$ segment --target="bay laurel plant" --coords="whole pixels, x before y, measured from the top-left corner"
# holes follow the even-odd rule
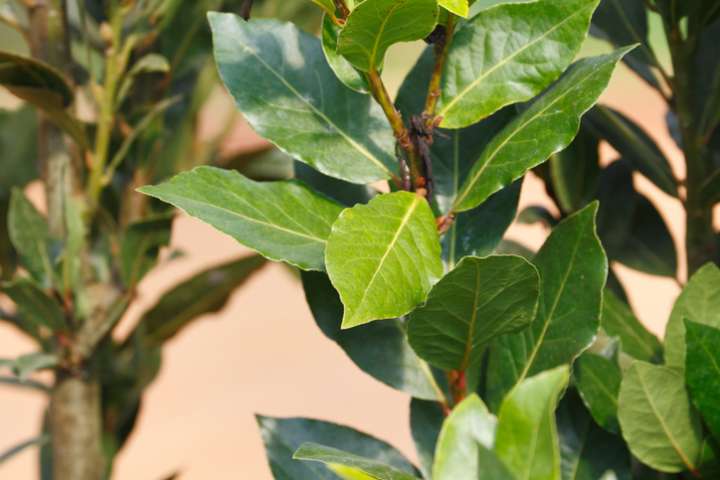
[[[17,358],[0,359],[0,388],[28,389],[49,399],[41,433],[0,454],[0,465],[25,448],[40,447],[39,477],[45,480],[97,480],[111,476],[113,460],[132,433],[142,402],[142,394],[160,370],[162,346],[193,320],[223,307],[232,292],[267,263],[258,255],[236,258],[176,280],[123,336],[113,335],[116,326],[141,293],[143,278],[155,267],[169,242],[174,215],[168,206],[135,192],[135,188],[199,164],[228,165],[264,178],[275,178],[277,171],[252,167],[258,159],[274,153],[239,154],[221,149],[230,129],[201,136],[200,117],[218,84],[205,17],[207,10],[240,10],[242,1],[203,0],[188,2],[173,0],[114,1],[4,0],[0,4],[0,85],[4,87],[0,115],[0,319],[31,338],[35,349]],[[312,5],[291,5],[275,0],[256,3],[257,11],[293,18],[311,31],[319,28],[320,15]],[[163,264],[182,252],[169,252],[162,256]],[[29,183],[35,195],[25,195]]]
[[[720,117],[720,62],[710,53],[717,38],[717,2],[558,0],[471,2],[464,0],[313,0],[324,13],[321,35],[313,36],[282,20],[247,20],[231,14],[209,13],[215,60],[224,83],[254,130],[297,161],[295,179],[260,183],[233,171],[202,166],[140,191],[175,206],[221,230],[267,258],[299,268],[307,300],[319,327],[367,374],[411,396],[410,422],[419,460],[415,465],[387,443],[346,427],[311,419],[258,418],[273,475],[278,479],[601,479],[718,478],[718,422],[720,418],[720,284],[710,206],[717,198],[717,156],[708,145]],[[675,305],[664,346],[635,319],[607,259],[652,273],[676,277],[675,250],[656,209],[632,187],[632,173],[636,170],[682,201],[688,212],[688,263],[692,276]],[[622,60],[667,98],[671,122],[687,155],[688,179],[677,182],[661,152],[643,131],[616,111],[594,107]],[[545,180],[563,218],[536,208],[523,213],[524,220],[543,218],[554,227],[539,252],[521,252],[501,240],[516,213],[523,177],[532,169]],[[382,77],[387,49],[397,43],[424,40],[429,44],[393,99]],[[673,74],[665,71],[647,42],[647,8],[663,19],[672,48]],[[610,54],[576,59],[590,28],[617,46]],[[600,170],[597,147],[606,138],[624,158]]]

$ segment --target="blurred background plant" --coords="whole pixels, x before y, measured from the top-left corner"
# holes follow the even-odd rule
[[[242,1],[205,0],[190,2],[175,0],[4,0],[0,2],[0,105],[0,320],[8,322],[35,340],[38,352],[0,361],[1,387],[34,389],[49,399],[42,433],[0,455],[0,463],[28,447],[40,447],[40,477],[44,479],[93,480],[110,476],[114,459],[133,429],[141,405],[143,392],[159,371],[163,343],[200,315],[221,309],[233,291],[265,263],[259,256],[247,256],[200,272],[169,289],[126,337],[112,336],[113,330],[137,296],[139,283],[150,270],[183,254],[167,250],[173,222],[173,211],[135,192],[136,188],[200,164],[215,164],[238,169],[255,178],[287,176],[287,163],[271,161],[277,153],[262,142],[251,152],[237,153],[227,141],[237,125],[233,116],[221,121],[222,127],[208,133],[202,120],[218,84],[205,12],[209,10],[239,11]],[[255,2],[255,14],[296,20],[305,29],[317,31],[321,16],[309,3],[268,0]],[[29,199],[24,188],[34,182],[42,184],[44,195]]]

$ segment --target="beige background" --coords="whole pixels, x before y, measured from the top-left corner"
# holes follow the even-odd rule
[[[178,470],[182,480],[271,479],[253,416],[257,412],[269,415],[317,417],[354,426],[393,443],[411,458],[415,457],[407,423],[408,397],[377,382],[353,366],[340,349],[320,334],[307,309],[299,282],[281,265],[270,265],[236,293],[222,313],[199,320],[166,346],[162,371],[148,391],[137,428],[116,463],[115,478],[123,480],[158,480]],[[183,216],[175,225],[173,244],[189,254],[154,271],[142,284],[141,300],[123,322],[123,331],[178,277],[184,277],[213,264],[248,252],[231,239],[192,219]],[[661,101],[625,72],[615,79],[603,100],[620,109],[650,130],[671,159],[680,178],[685,175],[675,147],[666,135]],[[662,279],[619,268],[639,317],[654,333],[661,335],[678,287],[672,280]],[[44,399],[37,394],[0,387],[0,451],[34,435],[39,429]],[[682,211],[678,203],[639,177],[635,185],[650,196],[672,228],[678,248],[682,249]],[[27,451],[0,467],[0,479],[36,479],[36,451]],[[10,357],[30,351],[32,345],[6,326],[0,324],[0,357]],[[514,225],[508,237],[538,248],[547,233],[543,228]],[[540,181],[530,176],[523,187],[522,205],[547,203]],[[241,127],[233,143],[242,144],[257,142],[246,129]],[[413,62],[413,55],[396,54],[406,67]],[[612,150],[605,148],[605,160],[612,159]]]

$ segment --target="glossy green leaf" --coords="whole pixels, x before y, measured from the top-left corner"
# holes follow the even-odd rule
[[[630,470],[631,466],[630,455],[621,438],[603,430],[596,425],[575,392],[569,391],[561,401],[556,414],[558,434],[560,439],[562,480],[628,480],[632,478]]]
[[[28,333],[37,338],[47,337],[51,334],[67,328],[65,316],[61,307],[56,300],[47,294],[32,281],[24,279],[18,279],[10,283],[3,284],[0,290],[4,293],[16,304],[21,316],[21,327]],[[40,330],[43,328],[48,330],[44,333]]]
[[[397,450],[385,442],[347,427],[323,421],[299,418],[290,418],[284,419],[258,416],[257,419],[271,469],[275,478],[286,480],[338,480],[338,476],[330,471],[323,465],[312,462],[300,462],[292,459],[293,454],[304,442],[312,442],[320,444],[331,445],[335,448],[352,452],[356,455],[385,464],[411,475],[416,473],[410,462]]]
[[[677,254],[674,241],[663,218],[655,207],[647,198],[636,191],[633,185],[632,171],[624,160],[618,160],[607,167],[601,174],[597,198],[601,205],[598,217],[598,231],[609,258],[637,270],[652,274],[675,278],[677,269]],[[617,215],[618,209],[623,211],[624,215]]]
[[[438,4],[450,12],[456,15],[463,17],[468,17],[469,13],[469,0],[438,0]]]
[[[132,288],[152,269],[156,262],[160,249],[169,244],[173,218],[172,214],[158,217],[146,219],[130,224],[125,231],[122,241],[120,254],[121,260],[120,269],[125,285]]]
[[[665,335],[665,360],[668,366],[684,369],[686,361],[686,345],[684,320],[687,320],[715,328],[720,328],[720,275],[720,268],[716,265],[709,263],[696,272],[690,279],[677,299],[670,316]]]
[[[492,451],[494,444],[497,421],[478,396],[473,394],[468,397],[455,407],[445,421],[438,439],[432,476],[432,480],[510,480],[514,478],[508,470]]]
[[[562,77],[500,131],[485,149],[475,164],[454,203],[454,211],[469,210],[480,204],[492,194],[523,175],[530,169],[543,162],[554,153],[561,150],[571,142],[578,130],[581,116],[594,104],[607,85],[617,63],[630,49],[621,49],[610,54],[581,60],[572,66]],[[537,4],[517,4],[524,6]],[[548,130],[550,124],[555,126]]]
[[[606,289],[604,293],[601,323],[603,329],[609,336],[620,338],[622,351],[639,360],[650,362],[660,359],[662,354],[662,347],[658,339],[643,326],[626,303],[621,300],[611,291]]]
[[[600,355],[587,352],[578,358],[574,365],[573,376],[576,387],[584,403],[599,426],[612,433],[619,433],[619,427],[617,418],[618,396],[622,379],[622,373],[619,366],[611,360]]]
[[[381,382],[393,388],[403,391],[416,398],[438,401],[444,400],[444,395],[437,383],[429,366],[413,350],[408,343],[403,320],[396,319],[372,323],[346,330],[341,329],[343,306],[337,293],[332,286],[326,274],[319,272],[302,272],[301,276],[307,302],[319,327],[328,338],[336,342],[359,368]]]
[[[569,217],[555,228],[535,258],[534,263],[540,273],[541,291],[538,313],[530,328],[522,332],[501,337],[492,344],[490,352],[488,386],[491,405],[497,405],[504,395],[512,386],[537,373],[571,362],[581,353],[590,346],[598,332],[602,302],[602,294],[606,279],[608,267],[607,260],[595,232],[595,217],[597,210],[597,202]]]
[[[310,442],[307,442],[300,445],[293,455],[294,459],[307,461],[320,462],[330,466],[342,465],[361,472],[367,475],[372,479],[377,480],[412,480],[418,478],[414,476],[385,464],[374,460],[369,459],[337,449]]]
[[[561,209],[567,213],[571,213],[584,207],[593,199],[597,188],[600,173],[599,158],[599,141],[584,128],[581,128],[573,142],[564,150],[552,156],[549,162],[551,180],[553,191]]]
[[[166,183],[140,188],[141,192],[169,203],[204,221],[272,260],[287,262],[302,269],[321,270],[325,267],[323,257],[331,225],[341,211],[341,206],[296,181],[285,181],[261,183],[252,181],[235,172],[211,167],[198,167],[191,171],[179,174]]]
[[[53,276],[53,260],[52,244],[46,219],[25,196],[20,190],[13,190],[8,215],[8,231],[11,242],[18,253],[22,264],[36,280],[45,286],[49,286]]]
[[[602,106],[597,106],[588,113],[584,120],[585,125],[600,138],[606,140],[621,154],[624,159],[666,193],[673,196],[678,196],[676,181],[669,162],[652,138],[640,127],[618,111]],[[640,50],[636,49],[629,54]]]
[[[411,432],[418,458],[423,478],[430,480],[437,442],[445,417],[444,413],[439,403],[430,401],[413,398],[410,404],[410,422]]]
[[[412,312],[408,326],[408,337],[410,343],[419,356],[438,368],[465,371],[479,366],[486,347],[491,340],[503,334],[513,333],[528,327],[533,320],[537,309],[539,286],[538,272],[530,263],[521,257],[505,256],[491,256],[485,258],[465,257],[456,268],[443,277],[432,289],[425,304]]]
[[[437,0],[364,0],[351,12],[339,36],[337,51],[357,68],[363,71],[382,70],[384,60],[387,49],[394,44],[422,39],[428,36],[435,28],[438,18]]]
[[[700,422],[689,401],[682,373],[675,369],[636,361],[625,373],[620,390],[618,416],[623,435],[633,455],[647,465],[659,471],[672,473],[695,469],[700,452],[702,439]]]
[[[193,320],[203,315],[221,310],[235,289],[247,281],[250,276],[263,266],[265,262],[261,257],[255,256],[246,257],[207,269],[178,284],[170,290],[164,293],[160,300],[148,311],[144,314],[140,321],[139,326],[142,337],[147,345],[160,345],[174,336]]]
[[[569,370],[566,365],[539,374],[524,380],[511,390],[503,402],[499,412],[498,423],[495,445],[495,451],[512,473],[516,479],[537,480],[558,480],[560,476],[560,449],[554,413],[561,395],[567,386],[569,378]]]
[[[332,283],[339,293],[345,309],[341,328],[348,328],[377,320],[399,317],[408,313],[425,300],[430,288],[442,274],[443,268],[440,256],[440,245],[433,214],[424,198],[409,192],[398,192],[373,198],[367,205],[360,205],[344,210],[334,224],[327,243],[326,258],[326,267]],[[362,249],[357,248],[359,238],[363,238]]]
[[[685,376],[692,400],[703,416],[705,422],[717,440],[720,441],[720,392],[720,329],[685,320],[687,354]]]
[[[381,109],[370,97],[350,90],[338,80],[326,62],[319,39],[301,32],[292,25],[270,20],[256,20],[247,24],[238,16],[210,12],[209,17],[214,36],[215,56],[223,81],[234,98],[238,107],[256,131],[295,158],[308,164],[328,175],[357,183],[365,183],[389,178],[396,169],[395,142],[390,126]]]
[[[528,100],[545,88],[560,75],[575,57],[587,34],[592,14],[600,0],[541,0],[529,3],[501,5],[481,12],[456,31],[444,71],[437,113],[443,118],[441,126],[447,128],[460,128],[476,123],[504,106]]]
[[[349,88],[360,93],[369,93],[367,81],[362,73],[357,70],[348,60],[337,52],[338,38],[341,28],[335,24],[329,16],[325,15],[323,21],[322,33],[321,37],[323,50],[328,64],[340,81]]]

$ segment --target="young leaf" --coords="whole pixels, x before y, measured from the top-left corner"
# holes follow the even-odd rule
[[[467,18],[469,14],[469,0],[438,0],[438,4],[450,12],[456,15]]]
[[[326,274],[319,272],[302,272],[301,276],[307,302],[319,327],[328,338],[336,342],[359,368],[384,384],[407,393],[415,398],[437,401],[444,401],[444,395],[437,383],[429,366],[413,350],[408,343],[403,320],[396,319],[372,323],[346,330],[341,329],[343,306],[337,293],[332,286]]]
[[[328,15],[323,16],[322,36],[321,34],[323,52],[330,67],[338,78],[344,85],[353,90],[360,93],[369,93],[368,86],[365,78],[350,62],[337,52],[338,37],[341,30],[332,20]]]
[[[318,39],[300,31],[292,25],[269,20],[256,20],[248,23],[231,14],[209,13],[209,19],[213,32],[215,55],[222,79],[246,118],[256,131],[295,158],[331,176],[357,183],[365,183],[390,178],[396,168],[395,143],[391,128],[380,107],[368,96],[351,91],[340,82],[327,64]]]
[[[326,254],[326,267],[332,283],[339,293],[345,309],[341,328],[349,328],[376,320],[399,317],[408,313],[424,301],[430,288],[442,274],[443,267],[440,256],[440,244],[432,211],[423,197],[407,192],[397,192],[373,198],[367,205],[360,205],[344,210],[334,224],[328,240]],[[358,250],[358,241],[363,238],[362,248]]]
[[[180,283],[164,294],[158,302],[140,318],[139,328],[146,346],[158,346],[174,336],[194,319],[208,313],[219,311],[225,304],[233,291],[241,285],[254,273],[266,264],[260,256],[250,256],[228,262],[224,264],[207,269]]]
[[[574,392],[569,391],[560,402],[556,415],[558,432],[560,441],[562,480],[631,480],[631,468],[630,455],[622,439],[603,430],[596,425],[578,397]]]
[[[566,365],[526,379],[513,388],[504,400],[500,409],[495,444],[495,452],[517,479],[552,480],[560,479],[560,449],[554,413],[561,395],[567,386],[569,378],[569,370]]]
[[[445,416],[439,403],[433,401],[429,401],[412,398],[410,405],[410,420],[411,432],[420,465],[420,469],[425,479],[430,480],[436,447]]]
[[[51,252],[51,240],[46,220],[20,190],[15,189],[12,193],[8,215],[8,232],[12,243],[19,255],[23,265],[30,273],[34,279],[46,286],[50,285],[54,276],[53,269],[53,262]]]
[[[603,329],[610,337],[618,337],[621,341],[621,350],[636,359],[651,362],[661,358],[662,352],[662,347],[658,339],[643,326],[626,303],[621,300],[610,290],[606,289],[603,296],[603,305],[601,323]]]
[[[619,427],[617,418],[618,396],[622,379],[622,373],[619,366],[614,362],[600,355],[587,352],[578,358],[574,365],[573,376],[576,387],[584,403],[599,426],[612,433],[619,433]]]
[[[606,55],[583,59],[574,64],[562,77],[508,124],[489,144],[475,164],[455,201],[453,210],[459,212],[471,209],[480,204],[492,194],[523,175],[530,169],[545,161],[549,156],[561,150],[571,142],[578,130],[581,116],[594,104],[607,85],[617,63],[631,48],[625,48]],[[518,5],[526,6],[540,3]]]
[[[444,423],[438,440],[432,476],[432,480],[510,480],[514,478],[503,463],[496,456],[492,451],[494,443],[497,419],[491,415],[482,401],[477,395],[473,394],[455,407]]]
[[[700,421],[689,402],[682,373],[672,368],[636,361],[625,373],[620,390],[618,416],[623,435],[633,455],[647,465],[659,471],[672,473],[696,469],[696,463],[700,453],[702,439]]]
[[[132,289],[156,263],[160,248],[169,245],[173,215],[165,215],[160,217],[146,219],[130,224],[125,231],[122,241],[120,256],[121,260],[120,271],[125,285]]]
[[[347,427],[323,421],[300,418],[290,418],[286,419],[258,416],[257,419],[271,469],[275,478],[294,480],[337,480],[337,476],[324,466],[316,463],[300,462],[292,459],[293,454],[304,442],[332,445],[338,449],[352,452],[361,457],[383,463],[411,475],[415,474],[415,469],[401,453],[385,442]]]
[[[27,333],[36,338],[40,339],[48,335],[42,335],[39,329],[45,327],[51,333],[57,332],[67,328],[64,314],[58,302],[49,296],[32,281],[25,279],[18,279],[12,282],[3,284],[0,290],[4,293],[16,304],[21,316],[20,325]]]
[[[513,333],[529,326],[535,316],[538,301],[539,279],[537,271],[529,262],[520,257],[506,256],[491,256],[485,258],[465,257],[458,266],[439,281],[432,289],[425,304],[412,312],[408,326],[409,342],[420,357],[437,367],[446,370],[465,370],[475,368],[479,365],[486,347],[491,340],[502,334]]]
[[[705,422],[717,440],[720,441],[720,382],[720,329],[685,320],[687,356],[685,376],[692,400],[703,416]]]
[[[534,263],[540,274],[541,283],[538,313],[530,328],[525,331],[500,337],[491,347],[489,362],[489,396],[495,405],[512,386],[537,373],[571,362],[591,344],[599,328],[599,320],[602,302],[602,295],[608,268],[607,260],[595,232],[595,216],[598,208],[597,203],[592,203],[588,207],[569,217],[556,227],[535,258]]]
[[[350,13],[338,39],[337,51],[361,71],[382,70],[385,55],[388,48],[396,43],[423,39],[433,31],[437,23],[438,15],[437,0],[364,0]]]
[[[676,301],[666,328],[665,339],[665,361],[668,366],[684,369],[686,361],[686,345],[684,320],[687,320],[715,328],[720,328],[720,275],[720,269],[717,265],[709,263],[697,271],[690,279]]]
[[[300,445],[293,455],[293,459],[320,462],[332,467],[340,465],[365,474],[375,480],[417,480],[417,477],[414,476],[378,461],[369,459],[334,448],[321,445],[311,442],[307,442]]]
[[[437,114],[443,118],[441,126],[445,128],[460,128],[476,123],[504,106],[528,100],[554,81],[572,61],[586,37],[592,14],[600,0],[541,0],[531,3],[502,5],[481,12],[458,30],[454,37],[444,70]]]
[[[197,167],[191,171],[179,174],[163,184],[143,187],[139,191],[169,203],[204,221],[272,260],[284,261],[305,270],[322,270],[324,266],[323,256],[331,226],[342,209],[340,205],[314,192],[298,181],[254,182],[236,172],[210,167]]]

